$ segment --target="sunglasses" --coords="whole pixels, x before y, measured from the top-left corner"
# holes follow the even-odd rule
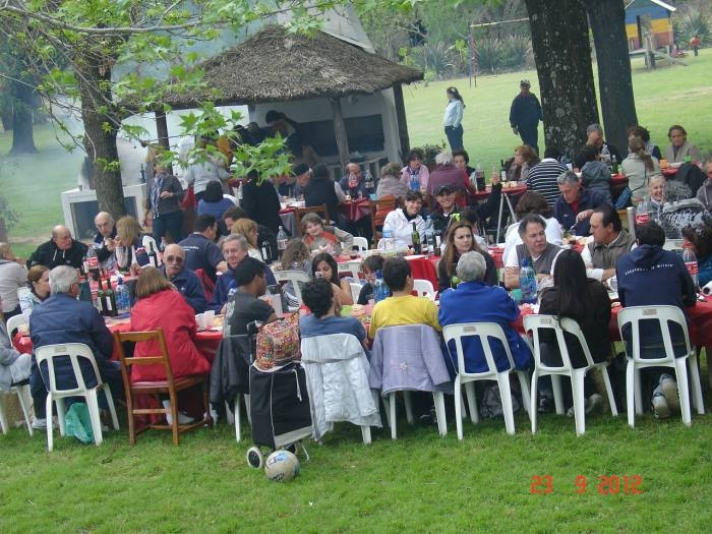
[[[178,256],[167,256],[164,261],[171,263],[182,264],[184,260],[182,257]]]

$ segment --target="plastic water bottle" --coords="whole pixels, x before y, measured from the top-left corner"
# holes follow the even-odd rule
[[[237,194],[238,206],[240,206],[243,198],[243,183],[241,180],[238,187]]]
[[[374,301],[377,303],[387,298],[389,293],[388,288],[384,281],[382,275],[382,273],[379,269],[376,274],[376,279],[374,285]]]
[[[611,162],[611,154],[606,144],[604,144],[600,154],[600,161],[610,166]]]
[[[287,235],[282,226],[280,226],[277,236],[277,240],[278,250],[282,253],[286,249],[287,245],[288,239]]]
[[[426,218],[425,223],[424,234],[425,240],[423,244],[425,246],[429,246],[434,248],[434,227],[432,219],[429,214]]]
[[[537,283],[536,274],[528,258],[523,258],[519,276],[522,298],[522,302],[533,304],[537,302]]]
[[[383,249],[387,251],[395,249],[395,243],[394,243],[392,231],[384,229],[382,234],[383,238]]]
[[[689,248],[687,247],[683,249],[682,257],[686,267],[692,279],[693,283],[696,289],[698,286],[698,262],[695,253]]]
[[[131,308],[131,304],[129,290],[123,283],[122,277],[117,277],[117,285],[115,293],[115,300],[118,314],[121,315],[130,313]]]
[[[373,193],[374,195],[375,187],[374,180],[369,170],[367,168],[364,180],[364,189],[369,199]]]

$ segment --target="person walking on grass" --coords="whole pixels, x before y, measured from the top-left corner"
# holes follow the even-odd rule
[[[446,91],[446,95],[448,99],[448,103],[444,115],[443,124],[445,133],[448,139],[449,144],[452,151],[463,149],[463,132],[462,121],[465,107],[463,99],[458,91],[455,87],[449,87]]]

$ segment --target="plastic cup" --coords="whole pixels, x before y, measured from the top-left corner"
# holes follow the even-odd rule
[[[215,317],[215,312],[214,310],[210,310],[205,312],[204,311],[203,315],[205,323],[205,327],[210,329],[213,325]]]
[[[206,325],[205,316],[203,313],[195,315],[196,322],[198,329],[202,330],[206,329]]]

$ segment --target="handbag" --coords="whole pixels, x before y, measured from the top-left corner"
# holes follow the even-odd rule
[[[193,184],[190,184],[188,187],[186,192],[180,204],[184,210],[191,209],[196,209],[197,205],[196,197],[195,196]]]

